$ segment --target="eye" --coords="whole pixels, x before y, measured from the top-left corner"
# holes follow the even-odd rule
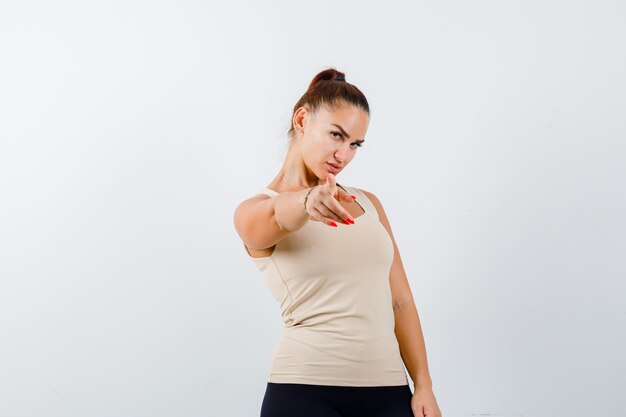
[[[339,137],[335,136],[336,139],[343,139],[343,135],[339,132],[333,131],[332,130],[331,135],[339,135],[337,136]],[[362,143],[358,142],[355,142],[350,145],[354,149],[356,149],[362,146]]]

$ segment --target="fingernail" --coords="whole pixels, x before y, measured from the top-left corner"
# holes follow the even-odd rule
[[[337,227],[338,227],[336,223],[332,221],[330,222],[330,226]]]
[[[350,222],[352,224],[356,223],[355,222],[354,219],[350,217],[350,218],[347,219],[349,223]]]
[[[351,196],[353,200],[356,200],[356,196],[352,195]]]
[[[350,221],[342,220],[342,223],[348,225],[353,224],[349,222]]]

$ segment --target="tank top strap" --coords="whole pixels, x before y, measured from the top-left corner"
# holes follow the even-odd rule
[[[362,191],[355,187],[342,185],[342,187],[346,189],[351,194],[356,196],[356,202],[361,205],[364,210],[366,214],[370,214],[378,218],[378,213],[376,208],[369,198]]]
[[[257,194],[263,194],[273,197],[277,196],[279,193],[275,191],[268,188],[264,187],[257,192]]]

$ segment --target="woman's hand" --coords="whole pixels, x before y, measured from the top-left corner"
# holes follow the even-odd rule
[[[437,403],[433,392],[431,388],[416,388],[411,400],[411,406],[414,416],[415,417],[442,417],[442,414]]]
[[[354,220],[348,212],[341,205],[338,201],[354,201],[356,197],[348,194],[336,185],[335,176],[328,173],[325,183],[314,187],[307,197],[305,207],[308,214],[314,219],[322,222],[330,226],[337,227],[336,221],[347,225],[354,224]]]

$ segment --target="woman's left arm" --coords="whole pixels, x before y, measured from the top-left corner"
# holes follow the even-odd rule
[[[415,390],[412,402],[413,411],[416,417],[440,417],[441,413],[432,392],[432,380],[428,368],[425,344],[419,317],[410,287],[394,237],[387,217],[380,201],[374,194],[361,190],[371,201],[377,210],[380,221],[387,231],[392,241],[394,249],[394,256],[389,276],[395,322],[394,332],[398,341],[401,355],[408,372],[413,381]]]

